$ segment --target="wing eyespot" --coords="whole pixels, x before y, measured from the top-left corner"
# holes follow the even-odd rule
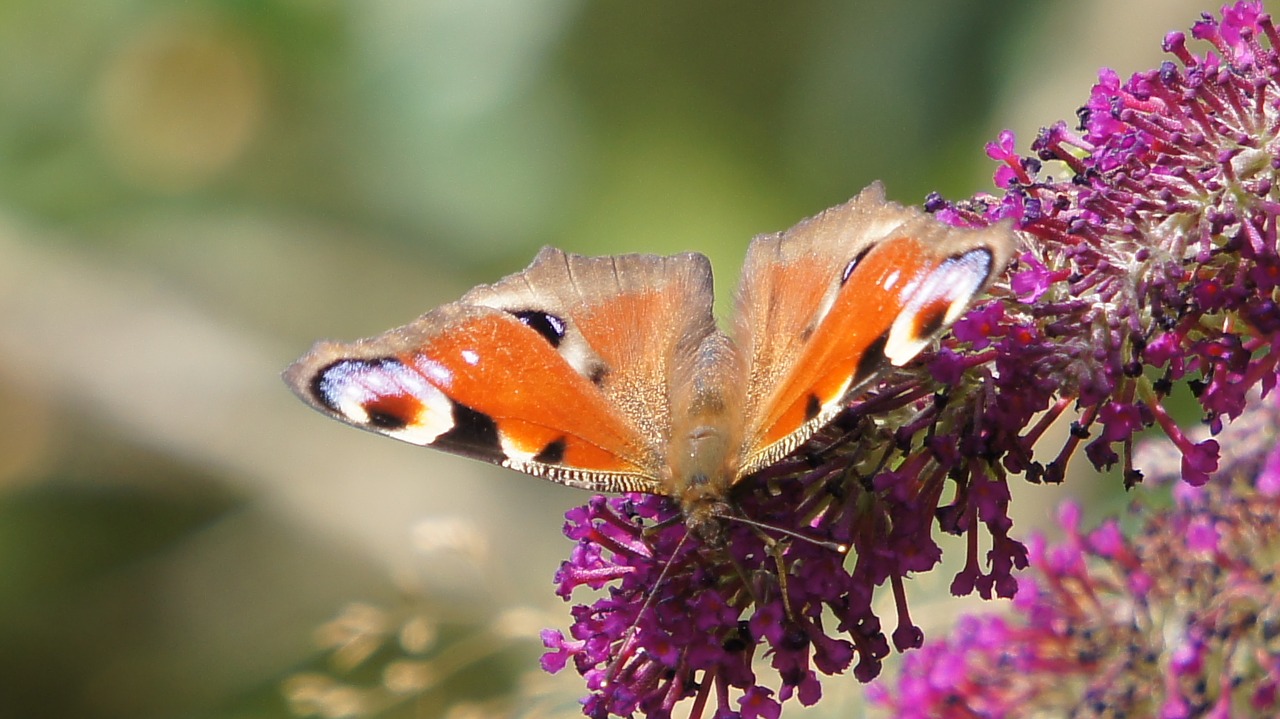
[[[364,405],[368,424],[382,430],[393,431],[405,428],[416,415],[420,405],[415,401],[409,403],[410,398],[402,396],[392,396],[379,399]]]
[[[341,413],[343,409],[341,405],[342,392],[353,383],[378,371],[389,369],[394,372],[404,370],[403,366],[399,361],[392,358],[379,358],[375,359],[341,359],[324,366],[315,372],[309,384],[309,391],[313,399],[330,411]]]
[[[949,257],[946,262],[959,264],[976,269],[981,268],[980,272],[974,273],[982,277],[981,285],[985,285],[991,278],[995,258],[991,249],[987,247],[976,247]]]
[[[541,336],[554,348],[558,348],[565,338],[567,330],[567,325],[563,318],[553,314],[537,310],[520,310],[509,312],[523,324],[536,332]]]
[[[341,361],[325,367],[314,374],[308,385],[309,394],[315,401],[330,411],[335,412],[339,411],[335,400],[330,391],[331,384],[327,374]]]
[[[923,309],[923,313],[917,318],[915,333],[917,338],[922,339],[930,337],[939,331],[945,324],[951,305],[946,303],[937,303]]]

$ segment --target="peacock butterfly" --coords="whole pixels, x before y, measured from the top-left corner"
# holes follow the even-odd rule
[[[1009,225],[966,230],[946,225],[916,209],[888,202],[877,182],[852,199],[780,233],[758,236],[749,247],[736,299],[736,317],[730,332],[719,330],[712,314],[712,273],[703,254],[582,256],[547,247],[526,268],[383,334],[351,343],[319,342],[283,374],[295,394],[324,414],[369,431],[494,463],[560,483],[593,491],[654,493],[676,499],[691,533],[712,544],[723,541],[723,520],[736,512],[728,496],[731,486],[792,452],[830,421],[888,365],[903,365],[955,321],[1010,260],[1015,239]]]

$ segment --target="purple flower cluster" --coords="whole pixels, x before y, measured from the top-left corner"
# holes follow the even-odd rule
[[[593,694],[584,701],[587,716],[626,715],[638,710],[649,716],[667,716],[679,700],[694,696],[696,717],[709,699],[724,708],[736,688],[740,716],[777,718],[783,701],[795,696],[806,706],[815,702],[821,693],[815,670],[831,675],[848,668],[857,645],[864,657],[881,657],[889,651],[865,602],[854,605],[847,600],[867,578],[849,574],[843,567],[844,555],[814,543],[802,542],[767,547],[748,526],[728,525],[729,539],[726,549],[709,549],[686,537],[684,523],[672,522],[656,527],[641,520],[668,521],[674,512],[666,500],[649,494],[608,500],[597,496],[588,506],[569,512],[566,534],[579,542],[557,575],[558,593],[567,600],[579,585],[597,589],[612,584],[608,598],[573,608],[572,639],[550,629],[542,634],[550,650],[543,658],[543,668],[557,672],[572,658]],[[757,684],[753,664],[761,642],[769,645],[770,665],[784,680],[778,692]],[[806,505],[805,486],[800,483],[780,483],[795,508]],[[849,640],[829,637],[823,607],[835,610],[836,630],[848,632]],[[783,520],[744,500],[743,511],[770,522]],[[878,660],[854,672],[868,679],[879,672]],[[778,566],[806,568],[789,574],[786,586],[780,583]],[[789,526],[796,526],[798,512],[786,516]]]
[[[951,582],[952,593],[1024,598],[1013,572],[1028,565],[1027,547],[1010,535],[1008,476],[1057,482],[1079,447],[1098,469],[1120,464],[1128,485],[1142,480],[1132,452],[1134,433],[1156,426],[1179,451],[1181,477],[1190,485],[1203,485],[1220,464],[1217,440],[1193,440],[1175,421],[1164,400],[1179,386],[1190,388],[1214,434],[1242,413],[1251,396],[1274,388],[1280,347],[1279,266],[1273,181],[1280,164],[1280,39],[1259,2],[1241,2],[1197,23],[1192,34],[1208,48],[1198,56],[1178,32],[1164,42],[1173,60],[1124,82],[1105,71],[1080,113],[1080,129],[1051,126],[1034,142],[1035,157],[1018,156],[1009,132],[988,148],[1002,193],[951,203],[932,196],[926,207],[953,225],[984,225],[1011,217],[1024,248],[993,300],[971,310],[938,349],[888,377],[796,455],[741,483],[732,501],[751,520],[853,548],[853,561],[823,545],[729,522],[727,548],[707,547],[686,533],[673,503],[653,496],[598,499],[568,515],[566,534],[579,543],[558,574],[559,593],[567,600],[578,586],[607,592],[590,605],[576,606],[570,633],[544,632],[544,668],[554,672],[572,662],[591,690],[583,705],[587,716],[668,716],[679,702],[690,701],[692,717],[777,717],[788,698],[809,706],[821,697],[817,675],[852,670],[864,682],[876,676],[891,645],[900,651],[922,645],[923,635],[908,613],[903,579],[933,569],[940,559],[934,528],[967,539],[966,564]],[[1031,450],[1050,425],[1074,407],[1079,413],[1070,437],[1051,462],[1037,462]],[[888,636],[871,604],[876,589],[888,586],[897,618]],[[756,676],[767,661],[774,680]]]
[[[1280,346],[1280,260],[1277,256],[1275,177],[1280,161],[1280,62],[1275,49],[1280,39],[1261,2],[1242,2],[1224,9],[1222,21],[1207,16],[1193,27],[1193,36],[1214,46],[1201,57],[1190,52],[1183,33],[1169,33],[1164,46],[1176,59],[1121,83],[1113,71],[1103,71],[1080,115],[1078,133],[1061,122],[1043,131],[1033,144],[1036,158],[1017,156],[1011,132],[988,146],[988,155],[1001,163],[994,180],[1006,191],[1001,199],[952,205],[935,198],[930,203],[940,216],[964,225],[1012,216],[1029,241],[1009,284],[1018,299],[980,318],[997,348],[996,392],[1008,404],[1013,415],[999,417],[998,428],[1028,426],[1031,411],[1067,408],[1056,399],[1069,396],[1085,411],[1077,427],[1079,438],[1046,466],[1018,463],[1016,455],[1029,456],[1029,444],[996,429],[1007,469],[1058,482],[1070,456],[1084,439],[1087,458],[1099,469],[1121,463],[1129,484],[1141,479],[1131,460],[1132,436],[1141,429],[1158,426],[1182,451],[1184,480],[1202,484],[1216,468],[1220,445],[1213,439],[1190,442],[1161,403],[1180,381],[1189,386],[1215,432],[1242,411],[1251,388],[1273,388]],[[1047,162],[1065,169],[1066,179],[1056,180],[1042,173]]]
[[[1166,719],[1275,716],[1280,713],[1280,501],[1280,401],[1274,396],[1223,432],[1225,465],[1211,482],[1198,487],[1180,481],[1174,485],[1174,507],[1160,511],[1141,509],[1142,527],[1129,539],[1113,518],[1087,534],[1080,529],[1080,509],[1070,504],[1059,513],[1066,539],[1052,546],[1037,538],[1030,543],[1031,571],[1020,576],[1013,616],[963,617],[946,642],[932,643],[905,657],[896,686],[873,685],[869,695],[898,719],[1001,718],[1044,714],[1083,717],[1139,716]],[[1176,459],[1167,470],[1170,479],[1183,475]]]

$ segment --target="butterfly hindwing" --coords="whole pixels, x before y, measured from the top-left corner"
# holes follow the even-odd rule
[[[804,221],[780,235],[757,238],[749,250],[739,292],[737,339],[751,359],[747,386],[745,439],[739,478],[772,463],[791,452],[840,412],[851,398],[889,364],[903,365],[954,321],[1008,261],[1013,237],[1006,225],[971,231],[949,227],[915,209],[885,201],[878,183],[845,204]]]
[[[669,428],[668,376],[682,349],[712,330],[710,270],[704,257],[694,254],[665,257],[642,255],[589,258],[546,248],[526,270],[471,292],[403,327],[352,344],[320,342],[285,373],[295,393],[323,412],[352,425],[408,441],[497,463],[552,480],[597,491],[638,491],[665,493],[659,480]]]

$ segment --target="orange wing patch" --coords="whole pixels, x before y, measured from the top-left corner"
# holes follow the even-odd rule
[[[414,362],[428,378],[439,378],[439,387],[453,400],[497,423],[501,445],[511,460],[528,461],[544,457],[588,471],[651,473],[654,461],[635,429],[629,426],[588,379],[573,371],[540,335],[505,313],[494,311],[457,326],[424,349]]]
[[[905,305],[905,295],[929,268],[924,247],[913,238],[899,237],[879,244],[860,260],[846,278],[831,307],[804,345],[791,373],[779,386],[766,406],[760,434],[748,452],[748,457],[786,439],[831,406],[841,402],[849,390],[871,375],[885,363],[883,348],[891,328]]]

